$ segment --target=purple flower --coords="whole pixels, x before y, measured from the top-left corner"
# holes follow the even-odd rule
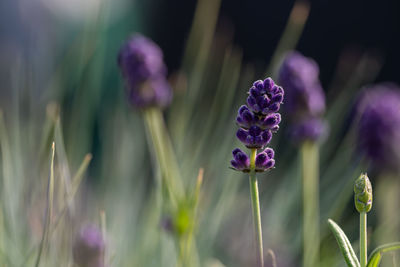
[[[168,105],[172,99],[172,91],[166,79],[166,68],[163,59],[163,54],[160,48],[151,40],[139,34],[134,34],[121,48],[118,57],[118,64],[125,81],[128,92],[129,99],[131,103],[138,107],[143,108],[151,106],[155,106],[164,107]]]
[[[275,163],[274,156],[274,152],[272,148],[266,148],[265,150],[260,153],[256,155],[255,164],[255,171],[258,172],[264,172],[274,167]],[[232,168],[238,171],[246,172],[250,172],[250,160],[248,156],[248,155],[238,148],[237,148],[232,152],[233,156],[233,160],[231,160],[231,162]]]
[[[290,52],[285,58],[279,72],[279,79],[281,83],[285,88],[286,92],[285,104],[286,110],[290,116],[292,121],[291,133],[293,137],[297,142],[301,142],[307,140],[317,141],[328,132],[326,124],[321,118],[325,110],[325,96],[319,80],[319,69],[317,63],[313,60],[304,56],[298,52]]]
[[[283,102],[284,92],[282,88],[274,84],[273,80],[270,78],[268,78],[263,81],[259,80],[255,82],[249,91],[249,95],[247,99],[247,103],[252,112],[258,115],[267,115],[271,113],[277,112],[280,108],[280,106]]]
[[[357,148],[379,169],[384,169],[390,171],[399,171],[400,153],[400,88],[392,84],[379,84],[368,88],[361,94],[358,100],[356,108],[358,122],[357,129]]]
[[[237,148],[232,151],[233,156],[233,160],[231,160],[231,164],[234,169],[239,171],[248,172],[250,171],[250,160],[247,154],[238,148]]]
[[[253,83],[253,85],[249,90],[249,95],[247,101],[247,105],[243,105],[239,108],[236,120],[237,124],[241,127],[236,134],[237,138],[248,148],[253,149],[261,149],[271,142],[273,132],[276,132],[279,128],[279,124],[281,121],[281,116],[278,112],[283,101],[284,93],[283,89],[279,86],[275,84],[271,78],[268,78],[263,81],[259,80]],[[273,158],[274,154],[272,149],[267,148],[257,156],[256,161],[255,171],[260,172],[265,171],[273,167],[275,163]],[[244,152],[237,148],[233,152],[234,159],[231,162],[233,169],[245,172],[250,172],[250,159]]]
[[[248,148],[261,148],[266,145],[271,141],[272,137],[272,132],[269,130],[262,130],[260,127],[256,126],[251,126],[250,129],[246,130],[241,128],[237,131],[237,138]]]
[[[81,230],[77,237],[73,247],[73,255],[74,261],[78,267],[104,267],[104,259],[105,243],[101,232],[97,227],[93,225],[89,225],[81,229]]]
[[[309,116],[320,116],[325,110],[325,96],[318,77],[319,75],[319,69],[317,63],[310,58],[305,57],[298,52],[290,52],[285,58],[279,71],[279,80],[286,91],[285,106],[288,113],[292,115],[296,115],[305,113]]]
[[[274,167],[275,163],[274,156],[274,152],[272,148],[266,148],[264,151],[258,154],[257,154],[255,162],[255,171],[258,172],[263,172],[268,170]]]

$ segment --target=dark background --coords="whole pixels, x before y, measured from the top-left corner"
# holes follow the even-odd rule
[[[311,10],[303,34],[298,43],[297,49],[307,56],[314,58],[320,64],[322,84],[326,85],[330,82],[340,54],[347,49],[360,53],[370,51],[381,54],[385,63],[377,78],[377,82],[382,81],[393,81],[400,84],[400,77],[398,73],[398,65],[400,61],[400,18],[400,2],[395,0],[391,1],[331,1],[310,1]],[[228,23],[234,27],[234,43],[243,49],[244,62],[268,61],[271,57],[288,19],[294,1],[262,1],[250,0],[246,1],[234,0],[223,0],[220,12],[219,26]],[[153,0],[145,4],[158,9],[147,9],[149,13],[147,17],[149,21],[153,21],[151,31],[156,39],[164,49],[167,63],[170,68],[175,69],[179,66],[182,49],[189,30],[195,7],[196,1],[174,0],[167,1]]]

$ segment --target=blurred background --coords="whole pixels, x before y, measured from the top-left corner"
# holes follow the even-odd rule
[[[327,217],[339,222],[357,249],[358,231],[358,217],[353,205],[353,181],[363,171],[368,171],[373,185],[384,179],[400,190],[398,173],[381,172],[365,161],[356,152],[353,114],[355,101],[363,86],[380,82],[393,82],[399,84],[398,65],[400,61],[400,1],[274,1],[200,0],[196,1],[64,0],[6,0],[0,2],[0,124],[1,166],[0,266],[33,266],[43,236],[51,142],[56,142],[54,226],[49,238],[50,246],[41,260],[43,266],[72,266],[72,246],[76,234],[83,225],[94,223],[102,226],[106,241],[106,259],[109,266],[176,266],[176,253],[172,235],[161,228],[161,221],[171,216],[167,210],[159,216],[153,191],[158,173],[141,111],[129,105],[116,61],[120,47],[133,33],[139,32],[151,38],[161,47],[168,70],[168,78],[174,90],[174,101],[164,112],[164,116],[185,188],[194,188],[199,168],[204,168],[204,181],[201,191],[195,238],[197,255],[192,266],[253,266],[253,235],[247,176],[228,169],[232,149],[241,145],[235,138],[237,108],[245,103],[246,93],[254,81],[270,76],[275,79],[285,53],[295,49],[319,63],[321,84],[326,94],[327,111],[324,116],[330,128],[329,135],[320,144],[320,192],[321,266],[345,266],[339,250],[326,224]],[[276,169],[260,178],[260,191],[265,248],[274,250],[280,267],[301,265],[301,170],[297,144],[290,139],[283,105],[283,125],[271,144],[276,154]],[[369,217],[371,247],[400,238],[400,229],[395,227],[385,234],[374,208]],[[398,195],[394,194],[395,201],[392,207],[398,207]],[[266,255],[266,266],[271,266],[270,259]],[[390,262],[397,262],[394,254]]]

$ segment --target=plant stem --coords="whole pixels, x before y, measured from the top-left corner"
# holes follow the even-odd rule
[[[177,206],[177,200],[184,196],[184,189],[177,162],[167,130],[160,110],[155,108],[149,108],[143,111],[146,124],[151,140],[155,158],[159,167],[161,172],[162,180],[160,184],[162,188],[161,190],[166,190],[173,206]]]
[[[361,267],[365,267],[367,263],[367,216],[366,212],[361,212],[360,215],[360,263]]]
[[[52,146],[51,158],[50,167],[50,172],[48,181],[47,196],[47,207],[46,211],[44,227],[41,241],[35,265],[35,267],[38,267],[40,264],[42,256],[44,251],[47,247],[49,240],[49,236],[51,224],[51,219],[53,214],[53,210],[54,188],[54,164],[55,148],[55,144],[53,141]]]
[[[250,190],[251,196],[252,210],[254,226],[255,233],[256,249],[257,256],[258,266],[262,267],[264,266],[263,253],[262,229],[259,199],[258,185],[257,178],[255,172],[255,160],[257,152],[257,149],[251,149],[250,166]]]
[[[314,267],[319,266],[318,260],[319,256],[319,177],[318,170],[319,166],[319,160],[318,145],[314,142],[306,142],[301,145],[302,169],[303,204],[303,267]]]

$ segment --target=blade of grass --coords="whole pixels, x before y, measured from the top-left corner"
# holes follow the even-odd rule
[[[69,205],[71,205],[72,201],[74,198],[84,177],[83,173],[84,174],[92,158],[92,154],[87,154],[83,160],[78,170],[72,179],[71,190],[69,194],[67,194],[66,201],[61,205],[60,206],[62,207],[60,212],[55,220],[53,231],[55,231],[60,222],[65,214],[67,210]]]
[[[47,198],[47,206],[45,220],[42,237],[35,266],[38,267],[40,264],[42,256],[43,253],[46,248],[47,244],[49,240],[49,234],[51,225],[51,221],[53,210],[54,188],[54,162],[55,148],[55,144],[53,141],[52,148],[50,167],[50,173],[48,181]]]

